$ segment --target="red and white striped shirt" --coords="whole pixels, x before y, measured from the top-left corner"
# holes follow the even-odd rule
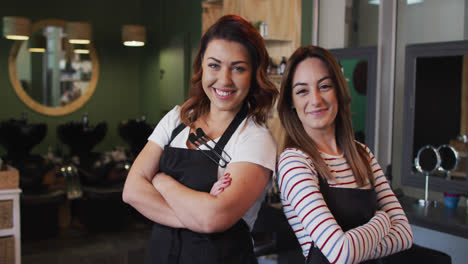
[[[280,157],[278,167],[278,184],[280,189],[284,212],[302,248],[304,256],[308,255],[312,242],[318,247],[330,263],[356,263],[389,255],[411,247],[413,240],[411,228],[406,216],[399,202],[392,191],[380,166],[369,149],[365,147],[369,155],[371,167],[375,180],[375,189],[378,201],[378,210],[373,218],[366,224],[344,232],[337,223],[327,206],[320,191],[320,187],[315,168],[309,156],[300,150],[291,148],[284,150]],[[329,186],[343,188],[354,188],[367,189],[371,188],[370,183],[362,187],[357,186],[352,170],[343,155],[339,156],[334,156],[324,153],[320,153],[328,167],[334,177],[334,181],[328,181]]]

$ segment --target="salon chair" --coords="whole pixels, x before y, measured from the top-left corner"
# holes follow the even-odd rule
[[[72,200],[71,211],[72,217],[76,217],[85,228],[89,231],[95,232],[120,230],[125,227],[129,208],[122,201],[121,197],[123,188],[123,184],[126,176],[126,169],[113,161],[103,153],[92,151],[95,146],[103,140],[107,132],[107,125],[104,121],[94,125],[89,123],[88,115],[85,115],[81,121],[73,121],[57,126],[57,134],[60,140],[68,147],[70,151],[66,162],[70,163],[77,168],[82,192],[82,196]]]
[[[129,144],[130,148],[130,157],[133,161],[146,144],[149,136],[150,136],[153,130],[153,126],[152,126],[146,122],[146,117],[144,116],[139,119],[132,119],[123,121],[119,123],[118,127],[118,131],[119,135],[125,142]]]
[[[282,210],[280,203],[270,203],[265,201],[262,205],[259,211],[258,216],[252,231],[252,236],[254,240],[254,252],[257,257],[273,254],[278,255],[278,263],[300,263],[304,263],[304,258],[302,254],[302,250],[293,231],[290,226]],[[283,262],[282,258],[287,258]]]
[[[22,190],[20,207],[21,221],[22,239],[26,240],[31,239],[44,239],[56,236],[58,232],[58,206],[65,201],[65,191],[54,189],[51,183],[46,183],[45,176],[50,173],[54,174],[55,169],[54,165],[49,163],[42,156],[35,154],[31,154],[32,149],[44,139],[47,133],[47,125],[43,123],[29,123],[24,113],[21,119],[11,119],[0,122],[0,143],[7,151],[7,155],[3,158],[5,162],[11,165],[19,170],[20,178],[20,187]]]
[[[3,158],[6,162],[19,170],[20,174],[20,187],[24,193],[43,193],[47,191],[45,186],[42,183],[44,176],[50,168],[44,159],[39,155],[31,154],[31,150],[43,140],[47,133],[47,125],[42,123],[35,124],[27,122],[26,117],[21,118],[23,119],[11,119],[0,122],[0,143],[7,151],[7,155]]]

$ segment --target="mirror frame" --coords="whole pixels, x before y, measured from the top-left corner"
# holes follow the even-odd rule
[[[90,52],[89,54],[92,64],[92,71],[90,83],[86,90],[79,98],[67,105],[58,107],[51,107],[43,105],[34,100],[30,95],[25,92],[18,78],[17,71],[17,66],[16,59],[19,51],[24,41],[18,39],[13,45],[10,52],[9,61],[9,73],[10,81],[16,93],[21,100],[24,103],[33,110],[46,115],[55,116],[60,116],[72,113],[80,108],[88,101],[95,91],[99,75],[99,63],[95,49],[91,42],[88,47]],[[67,21],[58,19],[43,19],[32,24],[32,32],[35,32],[47,26],[54,26],[66,28]]]
[[[439,170],[448,174],[449,176],[451,171],[455,170],[458,166],[460,159],[457,149],[456,151],[454,147],[453,147],[448,144],[442,144],[444,145],[440,145],[437,149],[438,152],[441,157],[441,161],[444,160],[442,154],[440,154],[442,149],[444,149],[446,148],[450,150],[454,156],[455,160],[455,163],[453,167],[449,169],[445,169],[442,165],[442,162],[441,163]]]
[[[430,174],[436,171],[440,168],[441,162],[441,158],[439,153],[437,149],[431,145],[426,145],[419,149],[417,154],[414,160],[414,163],[416,170],[425,175],[430,176],[432,176]],[[429,170],[424,170],[421,165],[421,157],[422,153],[427,150],[429,150],[433,152],[436,157],[436,163],[433,169]]]
[[[449,56],[461,56],[468,55],[468,40],[463,41],[443,42],[432,43],[410,44],[406,46],[405,65],[404,95],[403,124],[403,134],[401,160],[401,179],[402,185],[419,188],[424,188],[424,177],[420,177],[419,173],[412,170],[412,162],[414,135],[414,130],[416,86],[416,62],[417,58]],[[432,191],[442,192],[447,191],[468,192],[468,177],[464,180],[448,180],[444,178],[432,177],[429,189]],[[435,126],[435,129],[442,129]]]

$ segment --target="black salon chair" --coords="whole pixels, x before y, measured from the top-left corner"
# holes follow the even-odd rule
[[[264,202],[260,210],[252,232],[252,236],[254,240],[254,252],[257,257],[274,254],[278,255],[278,263],[304,263],[304,258],[302,254],[302,250],[293,231],[290,226],[280,206],[273,206],[266,202]],[[286,261],[282,261],[283,258]]]

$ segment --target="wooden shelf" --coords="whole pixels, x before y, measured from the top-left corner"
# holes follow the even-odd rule
[[[223,1],[222,0],[219,0],[215,1],[203,1],[202,4],[202,8],[206,8],[221,7],[221,9],[223,5]]]
[[[291,40],[277,39],[267,38],[269,37],[265,38],[264,37],[264,41],[267,43],[271,43],[269,42],[273,43],[277,42],[282,43],[290,43],[293,41]]]
[[[202,4],[203,9],[202,18],[202,32],[205,32],[209,26],[213,24],[220,16],[227,14],[235,14],[239,15],[252,23],[255,23],[260,21],[267,22],[268,28],[268,35],[264,39],[268,52],[273,61],[279,63],[283,56],[287,58],[300,46],[301,32],[301,10],[302,4],[301,0],[225,0],[221,1],[217,1],[213,4],[206,0]]]
[[[283,75],[277,74],[269,74],[268,76],[271,81],[276,83],[276,82],[280,83],[282,79]]]

